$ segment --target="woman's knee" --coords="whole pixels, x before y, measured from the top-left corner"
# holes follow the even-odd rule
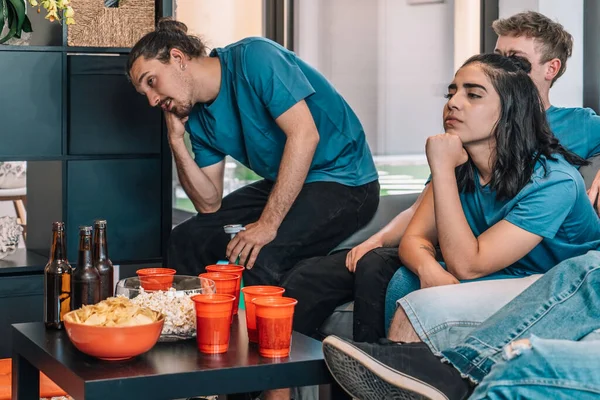
[[[387,301],[391,301],[395,303],[397,300],[420,288],[420,282],[418,276],[405,267],[401,267],[396,271],[389,284],[387,290]]]

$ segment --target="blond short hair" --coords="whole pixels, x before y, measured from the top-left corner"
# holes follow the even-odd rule
[[[561,24],[552,20],[540,13],[532,11],[519,13],[507,18],[495,20],[491,26],[498,36],[523,36],[535,39],[541,46],[541,62],[544,63],[556,58],[561,61],[561,66],[558,72],[554,78],[552,84],[566,71],[566,65],[567,59],[572,56],[573,38],[571,34],[567,32]]]

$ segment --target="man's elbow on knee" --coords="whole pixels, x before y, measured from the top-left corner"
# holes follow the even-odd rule
[[[212,204],[195,205],[195,208],[198,213],[203,214],[207,214],[214,213],[220,210],[221,206],[221,201],[217,201],[219,202],[211,203]]]

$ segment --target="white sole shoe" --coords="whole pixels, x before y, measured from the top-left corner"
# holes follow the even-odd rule
[[[422,381],[393,369],[385,365],[353,345],[335,336],[329,336],[323,340],[323,349],[326,365],[337,382],[349,395],[358,400],[449,400],[446,395],[434,387]]]

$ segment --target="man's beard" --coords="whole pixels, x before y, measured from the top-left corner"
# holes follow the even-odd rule
[[[192,104],[190,104],[186,106],[174,106],[171,112],[181,119],[187,118],[191,112],[192,108]]]

